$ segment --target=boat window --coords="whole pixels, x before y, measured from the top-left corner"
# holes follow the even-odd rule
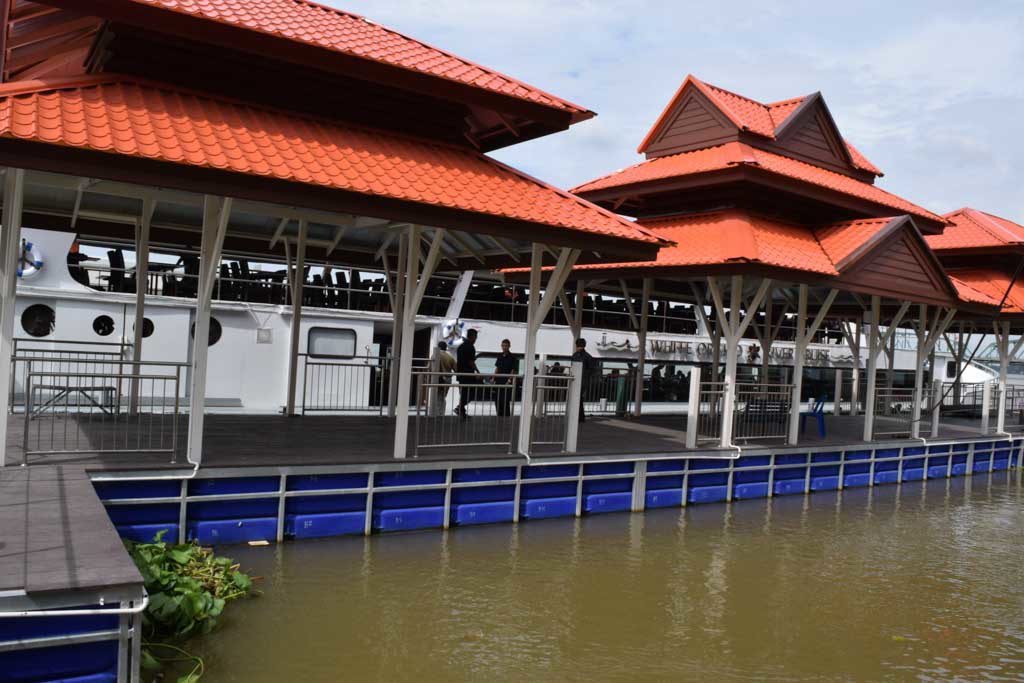
[[[25,309],[21,317],[21,322],[23,330],[32,337],[43,337],[47,336],[53,332],[55,324],[55,312],[53,308],[44,304],[34,304]]]
[[[95,333],[100,336],[108,336],[113,333],[115,326],[114,320],[109,315],[100,315],[95,318],[92,325]]]
[[[155,326],[151,319],[145,317],[143,318],[142,333],[142,338],[148,338],[153,334],[155,330]]]
[[[222,333],[222,327],[218,320],[215,317],[211,316],[209,321],[208,344],[211,347],[217,343],[221,337]],[[195,323],[193,322],[190,329],[190,337],[195,338]]]
[[[355,357],[356,343],[356,334],[353,329],[338,328],[314,327],[309,330],[307,341],[307,349],[309,356],[314,357],[350,358]]]
[[[946,368],[946,378],[955,378],[957,374],[956,365],[956,361],[947,361]]]

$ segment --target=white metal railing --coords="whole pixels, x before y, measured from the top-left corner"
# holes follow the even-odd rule
[[[89,372],[74,370],[37,370],[32,359],[25,359],[25,381],[24,428],[22,445],[26,456],[77,453],[168,453],[174,458],[177,447],[184,363],[116,361],[115,371]]]
[[[354,356],[350,358],[332,358],[312,356],[304,353],[299,355],[303,364],[301,409],[303,413],[324,412],[376,412],[381,415],[386,409],[391,358],[378,356]]]
[[[635,397],[636,371],[632,368],[595,372],[592,377],[584,379],[581,389],[582,393],[584,410],[587,415],[611,415],[624,416],[631,413]]]
[[[534,387],[534,416],[531,423],[530,452],[536,447],[558,445],[562,451],[570,450],[568,443],[574,422],[587,410],[586,400],[573,400],[575,376],[562,374],[556,375],[537,375]]]
[[[913,417],[913,407],[915,390],[911,388],[894,388],[876,387],[874,406],[874,420],[872,432],[874,438],[885,436],[910,435]]]
[[[414,456],[428,449],[475,447],[500,447],[512,453],[515,443],[515,415],[518,410],[518,397],[522,378],[518,375],[484,375],[472,373],[455,374],[429,370],[413,371],[414,384],[418,398],[413,420],[412,439]]]
[[[9,387],[9,412],[18,412],[24,408],[26,367],[30,361],[37,372],[81,372],[99,374],[118,372],[118,361],[128,359],[132,345],[128,343],[114,342],[14,338],[11,359],[11,375]]]
[[[693,445],[710,442],[718,442],[722,434],[722,420],[725,404],[725,392],[726,384],[722,382],[700,381],[697,376],[695,386],[699,388],[691,393],[691,398],[696,394],[696,400],[690,402],[689,411],[688,432],[691,426],[695,431],[695,438]]]
[[[787,436],[792,404],[793,384],[780,384],[740,383],[736,385],[732,435],[735,440],[753,440],[771,438],[783,438]]]

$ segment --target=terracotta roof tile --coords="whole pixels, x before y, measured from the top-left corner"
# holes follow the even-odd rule
[[[732,142],[722,145],[648,160],[614,173],[576,187],[572,191],[581,194],[652,181],[698,174],[744,165],[825,188],[890,208],[941,223],[945,220],[937,215],[869,183],[781,155],[753,148],[742,143]]]
[[[469,211],[655,244],[658,240],[632,222],[532,178],[474,150],[217,99],[156,84],[136,82],[123,77],[109,76],[79,79],[61,84],[20,82],[0,87],[0,136],[197,166],[211,167],[244,174],[267,176],[390,198]]]
[[[768,219],[739,210],[727,210],[718,212],[641,221],[642,225],[660,237],[676,244],[660,249],[656,262],[593,264],[577,266],[581,270],[594,270],[620,268],[681,267],[738,263],[753,263],[794,270],[830,275],[838,273],[810,230],[803,227]]]
[[[1006,297],[1001,312],[1011,314],[1024,313],[1024,283],[1019,279],[1011,285],[1012,275],[993,268],[968,268],[949,271],[949,276],[960,296],[964,300],[996,306]]]
[[[897,217],[883,217],[841,222],[823,226],[815,230],[815,235],[822,248],[834,264],[839,264],[876,236],[890,224]]]
[[[414,71],[421,72],[588,117],[593,114],[584,108],[524,83],[382,26],[357,15],[306,0],[129,0],[132,2],[235,26]]]
[[[927,236],[929,247],[939,252],[946,250],[1019,246],[1024,245],[1024,227],[1009,220],[970,208],[963,208],[944,215],[950,223],[941,234]]]

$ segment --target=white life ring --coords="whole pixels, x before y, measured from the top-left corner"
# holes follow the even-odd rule
[[[441,336],[443,341],[445,341],[449,349],[456,349],[463,343],[465,335],[465,323],[457,319],[446,321],[442,327]]]
[[[44,266],[42,255],[36,244],[25,239],[22,239],[17,271],[17,276],[21,278],[30,278],[37,274]]]

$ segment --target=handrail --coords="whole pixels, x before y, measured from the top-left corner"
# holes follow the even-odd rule
[[[6,612],[0,611],[0,618],[47,617],[80,616],[119,615],[131,615],[141,613],[148,607],[150,599],[147,591],[143,589],[142,603],[128,608],[119,607],[110,609],[102,608],[78,608],[59,610],[10,611]]]

